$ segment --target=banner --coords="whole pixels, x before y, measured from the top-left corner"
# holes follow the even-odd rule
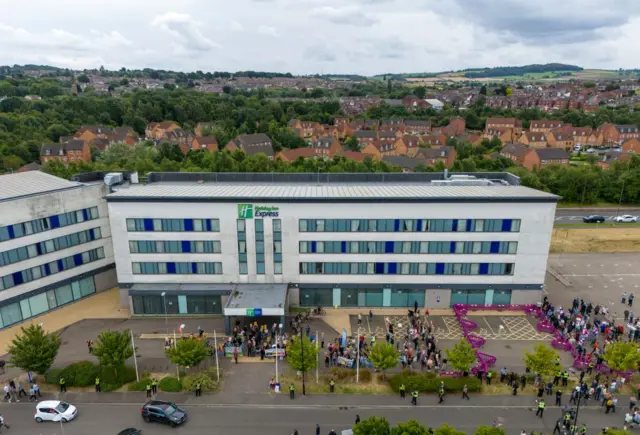
[[[354,366],[355,360],[346,358],[344,357],[338,357],[338,365],[340,365],[348,368],[352,368],[356,366]]]

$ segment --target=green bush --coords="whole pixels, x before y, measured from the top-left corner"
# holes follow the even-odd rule
[[[340,381],[344,382],[348,382],[355,381],[355,370],[349,368],[339,367],[332,367],[329,372],[328,377],[329,380],[333,379],[335,383],[336,382]]]
[[[53,368],[48,371],[45,375],[44,379],[47,384],[55,384],[57,385],[59,383],[60,375],[64,369],[60,368]]]
[[[146,386],[151,383],[151,379],[149,378],[144,378],[139,381],[130,383],[128,386],[128,391],[146,391]]]
[[[99,372],[97,367],[94,363],[87,361],[82,361],[73,363],[65,367],[60,374],[60,376],[65,378],[66,386],[85,387],[95,385],[95,378],[97,377]]]
[[[476,377],[461,377],[457,378],[445,377],[430,377],[426,374],[406,370],[393,376],[389,380],[389,384],[394,391],[398,393],[400,385],[404,383],[406,390],[410,392],[415,390],[426,393],[434,393],[439,390],[441,381],[445,382],[445,392],[461,392],[466,383],[469,392],[478,392],[481,388],[481,383]]]
[[[166,392],[178,392],[182,390],[182,385],[181,381],[176,378],[170,376],[166,376],[159,381],[159,389]]]
[[[217,387],[217,383],[208,374],[204,373],[199,373],[197,374],[189,375],[183,378],[182,385],[184,390],[194,392],[198,382],[201,382],[201,387],[203,392],[214,391]]]
[[[362,382],[371,382],[372,380],[372,374],[371,370],[364,368],[366,369],[361,369],[359,372],[359,381]]]

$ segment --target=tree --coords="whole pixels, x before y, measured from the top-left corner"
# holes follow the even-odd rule
[[[479,94],[482,95],[486,96],[487,94],[487,87],[486,85],[482,85],[482,87],[480,89]]]
[[[133,356],[133,349],[131,345],[130,330],[114,331],[108,330],[99,334],[97,338],[93,349],[93,353],[98,359],[102,366],[113,368],[117,376],[118,369],[123,367],[127,359]]]
[[[399,354],[395,347],[389,343],[382,341],[378,341],[371,349],[369,353],[369,359],[370,361],[376,369],[382,371],[383,378],[385,374],[385,370],[391,369],[397,366],[399,362]]]
[[[447,357],[453,368],[464,373],[468,373],[477,358],[472,345],[462,338],[460,342],[455,344],[452,349],[446,349]]]
[[[406,422],[400,422],[394,427],[390,430],[390,435],[428,435],[429,433],[428,429],[415,420],[410,420]]]
[[[297,336],[293,337],[287,349],[287,360],[289,364],[294,370],[306,373],[307,372],[315,368],[317,364],[316,358],[317,352],[316,346],[312,344],[309,338],[305,336],[303,336],[302,340]]]
[[[414,88],[413,93],[415,96],[421,99],[424,99],[426,95],[426,88],[423,86],[416,86],[418,87]]]
[[[540,344],[535,346],[534,352],[525,351],[525,356],[523,359],[527,368],[529,368],[532,372],[540,374],[542,376],[552,375],[557,370],[556,366],[556,362],[559,357],[556,351],[545,344]]]
[[[12,340],[8,350],[10,356],[9,363],[14,366],[28,372],[33,372],[43,375],[50,369],[56,357],[62,341],[56,333],[46,334],[42,326],[34,324],[27,327],[21,327],[21,334],[16,335]]]
[[[614,370],[622,372],[635,368],[636,364],[640,362],[640,354],[637,343],[633,342],[612,342],[607,345],[603,357],[609,367]]]
[[[513,92],[512,89],[513,88],[507,88],[505,92],[505,94],[507,97],[511,97]]]
[[[186,367],[196,367],[207,357],[208,352],[204,342],[200,340],[192,339],[180,340],[176,342],[175,346],[166,350],[165,352],[171,362],[179,366]]]
[[[466,433],[461,431],[459,431],[452,427],[447,425],[448,424],[443,424],[440,428],[436,428],[434,431],[434,435],[466,435]]]
[[[78,76],[77,81],[81,83],[90,83],[90,81],[89,77],[85,74],[82,74]]]
[[[344,144],[346,148],[352,151],[358,151],[359,149],[359,142],[356,136],[350,136],[345,139]]]
[[[479,426],[476,430],[475,435],[504,435],[506,434],[505,430],[499,427],[485,426]]]
[[[361,421],[353,426],[353,435],[390,435],[390,427],[389,423],[385,417],[370,417]]]

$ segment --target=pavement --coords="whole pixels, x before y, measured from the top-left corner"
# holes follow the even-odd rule
[[[620,207],[622,208],[560,208],[556,209],[555,224],[583,224],[582,217],[590,215],[600,215],[605,217],[606,222],[613,222],[616,216],[621,215],[628,214],[636,216],[640,216],[640,209],[634,208]],[[594,223],[594,228],[597,226]]]
[[[124,402],[81,402],[67,392],[66,400],[79,408],[79,416],[73,421],[62,425],[55,423],[36,423],[33,419],[34,404],[27,403],[0,404],[0,411],[11,428],[9,432],[16,435],[114,435],[128,426],[142,429],[145,434],[186,433],[193,435],[220,433],[227,435],[263,434],[268,435],[287,435],[297,429],[300,435],[314,434],[316,423],[320,424],[322,435],[333,429],[338,433],[342,430],[351,428],[358,414],[362,420],[371,416],[385,416],[392,424],[413,419],[429,427],[436,427],[447,424],[472,434],[479,425],[502,424],[508,434],[519,434],[521,430],[551,433],[560,413],[558,408],[547,406],[543,418],[538,418],[531,410],[533,397],[484,396],[480,399],[471,394],[471,400],[463,402],[461,398],[446,396],[444,404],[438,406],[436,396],[423,396],[418,399],[418,406],[411,406],[408,398],[404,400],[387,396],[335,396],[321,395],[301,397],[291,400],[283,393],[274,398],[266,394],[249,395],[250,400],[221,403],[219,394],[206,395],[196,401],[194,396],[183,403],[180,396],[165,395],[158,398],[177,402],[188,411],[188,420],[182,428],[174,429],[155,423],[145,424],[140,417],[140,407],[146,398],[135,399],[129,394]],[[617,414],[604,415],[603,409],[595,405],[580,408],[578,423],[588,425],[590,433],[594,434],[604,427],[621,426],[623,413],[621,408]]]

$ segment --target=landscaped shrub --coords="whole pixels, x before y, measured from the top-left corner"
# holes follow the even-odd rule
[[[208,374],[204,373],[199,373],[197,374],[189,375],[182,379],[182,383],[183,389],[191,392],[195,391],[197,383],[200,382],[201,386],[203,392],[213,391],[217,388],[217,383]]]
[[[355,370],[349,368],[339,367],[332,367],[329,372],[327,379],[333,379],[335,383],[339,381],[346,382],[355,381],[355,374],[356,374]]]
[[[371,370],[364,368],[366,369],[361,369],[359,372],[359,381],[362,382],[371,382],[372,378],[372,374]]]
[[[178,392],[182,390],[182,382],[176,378],[170,376],[166,376],[160,380],[159,385],[159,389],[166,392]]]
[[[47,384],[57,384],[59,383],[60,375],[64,369],[60,368],[53,368],[48,371],[45,375],[44,379]]]
[[[113,391],[130,382],[136,381],[135,368],[127,366],[123,366],[116,371],[112,368],[106,367],[99,367],[94,363],[87,361],[81,361],[69,365],[64,368],[51,369],[45,376],[46,383],[51,384],[58,385],[60,377],[64,377],[68,387],[85,387],[95,385],[95,378],[99,376],[101,383],[101,390],[106,392]]]
[[[400,385],[404,384],[408,392],[415,391],[427,393],[434,393],[439,390],[441,381],[444,382],[446,392],[461,392],[466,383],[469,392],[478,392],[481,388],[481,383],[476,377],[461,377],[457,378],[445,377],[435,377],[420,373],[406,370],[393,376],[389,380],[389,384],[395,392],[398,392]]]
[[[94,363],[87,361],[81,361],[79,362],[73,363],[64,368],[60,374],[60,376],[65,378],[66,384],[68,386],[85,387],[95,385],[95,380],[99,372],[97,367]]]
[[[130,383],[128,386],[128,391],[146,391],[146,386],[151,383],[151,379],[149,378],[144,378],[139,381]]]

